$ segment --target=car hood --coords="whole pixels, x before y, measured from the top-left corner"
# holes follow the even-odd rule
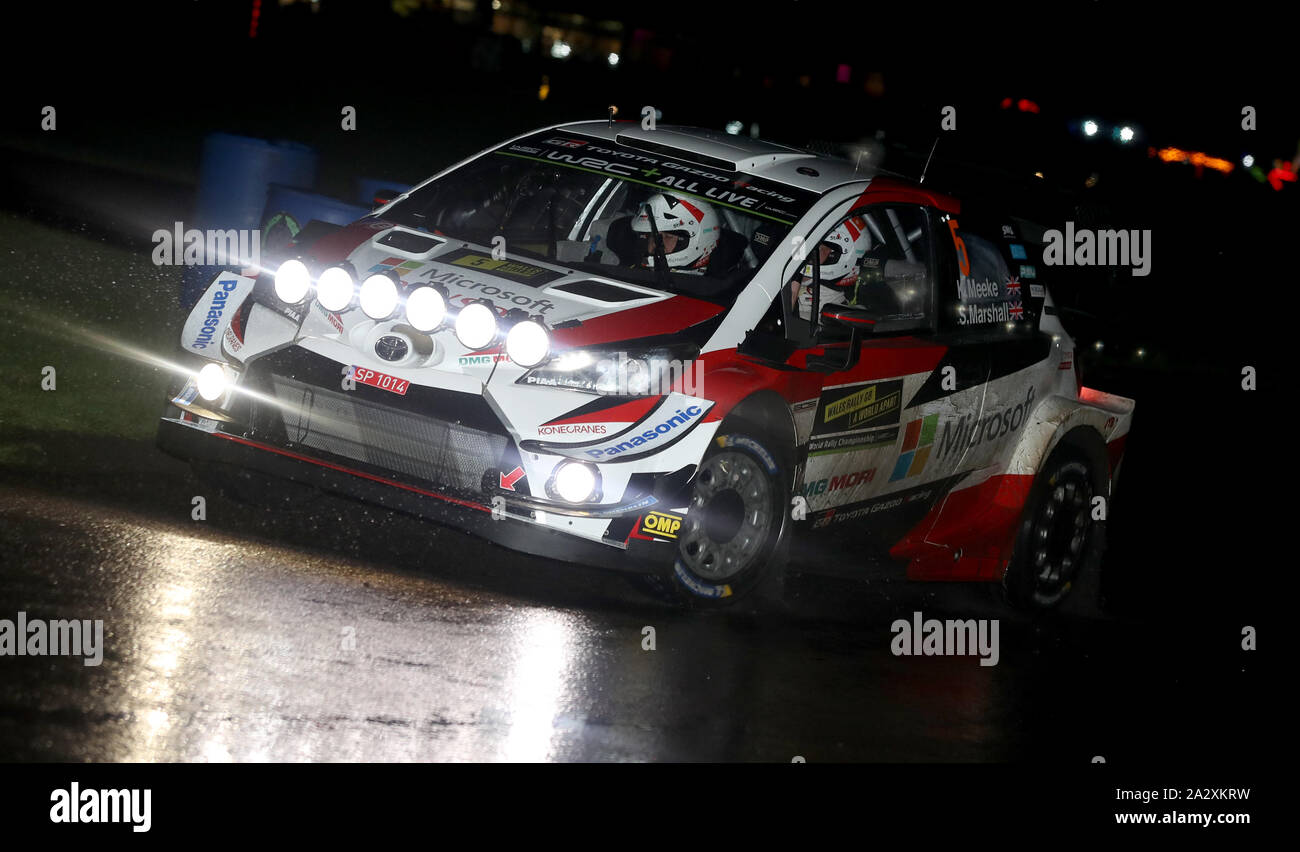
[[[405,289],[428,283],[445,289],[452,312],[474,301],[488,300],[500,315],[513,308],[544,320],[557,347],[611,346],[623,341],[674,334],[722,315],[725,306],[567,268],[562,264],[450,239],[379,221],[361,221],[332,234],[312,246],[311,255],[318,264],[350,263],[359,282],[376,273],[390,272],[400,277]],[[445,329],[438,336],[454,334]]]

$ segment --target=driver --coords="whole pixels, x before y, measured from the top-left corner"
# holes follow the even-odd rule
[[[862,261],[869,247],[871,240],[865,221],[858,215],[846,220],[829,233],[818,245],[820,274],[819,308],[829,304],[851,304],[860,274]],[[790,279],[791,306],[802,319],[811,319],[812,305],[813,265],[809,261]]]
[[[721,225],[720,218],[711,205],[702,201],[665,194],[656,194],[643,204],[631,222],[631,228],[638,239],[637,255],[640,265],[654,267],[656,260],[655,228],[658,232],[667,266],[674,271],[702,274],[706,271],[712,254],[719,241]],[[654,216],[654,230],[649,219]]]

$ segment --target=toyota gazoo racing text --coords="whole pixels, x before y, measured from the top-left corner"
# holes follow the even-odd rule
[[[787,567],[854,575],[881,569],[911,578],[996,582],[1015,606],[1051,608],[1097,566],[1106,512],[1133,413],[1134,401],[1081,386],[1072,340],[1059,323],[1041,258],[1043,229],[994,210],[968,209],[932,189],[792,148],[698,129],[584,121],[527,134],[459,163],[345,228],[314,223],[266,267],[218,274],[186,321],[180,345],[207,362],[174,394],[160,426],[159,445],[205,472],[239,470],[297,481],[441,521],[517,550],[632,572],[658,591],[707,606],[771,588]]]

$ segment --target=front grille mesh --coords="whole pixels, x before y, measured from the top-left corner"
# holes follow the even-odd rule
[[[278,375],[270,376],[276,398],[283,404],[281,412],[287,441],[437,484],[463,490],[480,491],[484,471],[497,466],[509,439],[502,435],[495,435],[447,421],[414,414],[312,386]]]

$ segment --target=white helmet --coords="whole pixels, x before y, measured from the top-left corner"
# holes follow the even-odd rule
[[[666,252],[665,258],[669,267],[676,269],[702,269],[707,266],[711,253],[718,244],[720,232],[720,220],[712,206],[702,201],[690,200],[666,194],[657,194],[641,205],[631,224],[632,231],[639,234],[653,235],[649,217],[653,215],[655,227],[661,235],[671,234],[679,239],[672,252]],[[646,263],[652,267],[656,261],[653,252],[646,252]]]
[[[829,252],[825,260],[820,263],[820,280],[823,286],[847,288],[855,284],[859,276],[860,263],[868,248],[871,241],[865,220],[860,215],[848,218],[827,235],[818,245],[817,250],[828,245]],[[813,277],[813,267],[810,261],[801,269],[801,275],[806,278]]]

